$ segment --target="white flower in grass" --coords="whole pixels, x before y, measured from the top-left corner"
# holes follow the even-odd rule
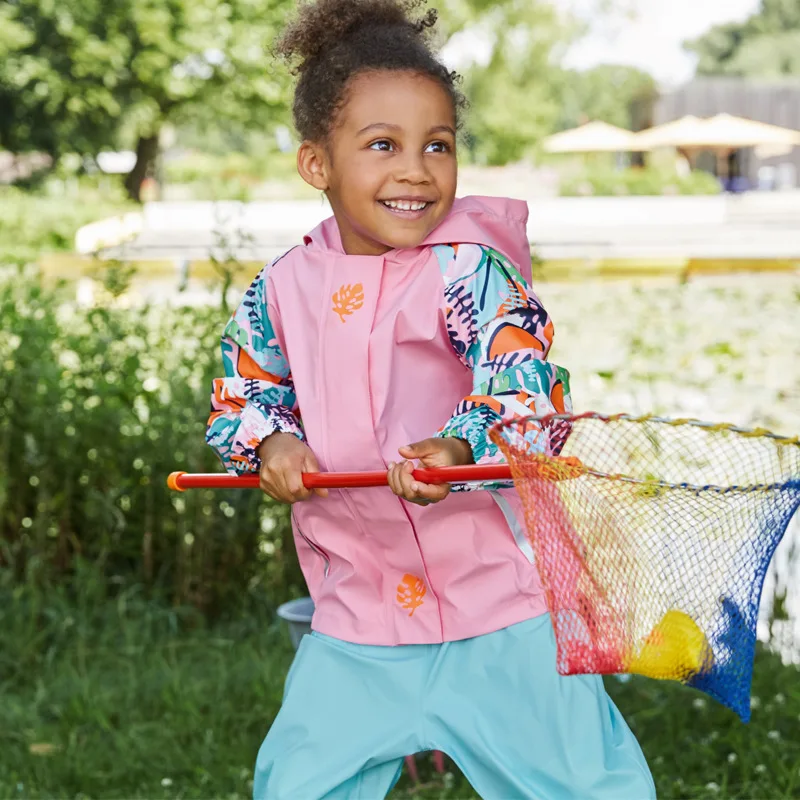
[[[736,762],[738,758],[737,754],[733,752],[730,752],[727,757],[728,763],[732,764]]]
[[[168,778],[163,778],[161,781],[161,786],[166,788],[171,787],[173,782],[172,779]]]
[[[770,730],[767,735],[770,740],[774,741],[778,741],[781,739],[781,735],[779,731],[775,730]]]
[[[755,768],[755,772],[758,774],[762,774],[766,772],[767,771],[767,767],[763,764],[758,764]]]
[[[708,783],[707,783],[705,788],[709,791],[715,793],[719,792],[720,788],[718,784],[715,782],[710,782]]]
[[[760,698],[756,696],[752,696],[750,700],[750,706],[751,710],[757,709],[761,707],[761,702]]]
[[[705,699],[701,698],[695,698],[693,702],[694,708],[701,710],[706,707],[706,703]]]
[[[785,699],[786,699],[783,693],[777,693],[774,699],[775,699],[776,704],[781,705],[785,704]]]

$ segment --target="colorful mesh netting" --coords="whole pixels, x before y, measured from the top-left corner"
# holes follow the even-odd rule
[[[757,616],[763,582],[773,554],[800,502],[800,440],[689,420],[590,414],[521,418],[498,428],[491,434],[508,458],[525,510],[527,526],[555,626],[559,673],[637,673],[655,678],[677,680],[704,691],[748,721]],[[540,456],[543,449],[558,456]]]

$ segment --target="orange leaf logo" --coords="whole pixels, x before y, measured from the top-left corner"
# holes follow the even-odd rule
[[[332,297],[334,312],[338,314],[343,323],[347,320],[344,318],[351,315],[356,311],[363,307],[364,298],[363,287],[361,283],[353,285],[343,285]]]
[[[414,611],[423,604],[423,599],[426,593],[426,587],[422,579],[410,574],[406,574],[397,588],[397,601],[403,609],[410,609],[409,617],[413,616]]]

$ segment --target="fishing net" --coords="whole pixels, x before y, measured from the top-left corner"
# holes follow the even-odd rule
[[[526,522],[555,629],[559,673],[633,673],[680,681],[710,694],[747,722],[760,595],[770,560],[800,502],[800,441],[761,431],[685,420],[591,414],[521,418],[496,428],[491,435],[506,455],[525,509]]]

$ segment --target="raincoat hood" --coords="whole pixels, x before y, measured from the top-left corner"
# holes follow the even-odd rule
[[[530,246],[527,234],[528,206],[524,201],[497,197],[471,196],[456,199],[450,213],[428,236],[419,247],[426,247],[454,243],[482,245],[496,250],[504,255],[518,268],[525,279],[530,281]],[[339,228],[334,217],[330,217],[304,237],[304,243],[310,250],[340,255],[344,254]]]

